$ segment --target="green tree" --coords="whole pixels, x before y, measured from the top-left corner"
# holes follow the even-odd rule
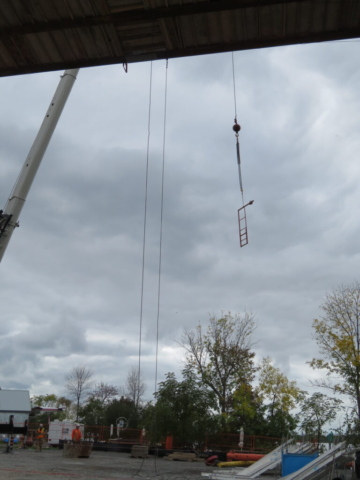
[[[264,423],[261,428],[261,432],[258,433],[265,436],[274,437],[285,437],[292,433],[296,430],[298,423],[297,416],[285,411],[277,410],[270,416],[266,416]]]
[[[232,407],[231,401],[233,394],[240,385],[244,383],[249,384],[253,380],[255,372],[254,361],[254,353],[250,349],[252,345],[252,337],[255,327],[255,323],[252,314],[246,313],[242,316],[237,314],[233,317],[230,313],[220,318],[212,317],[206,330],[200,325],[194,330],[184,330],[179,343],[186,350],[186,368],[194,372],[203,383],[213,391],[217,402],[217,409],[222,415],[224,419],[223,426],[225,427],[226,421],[225,419]]]
[[[250,384],[243,383],[234,391],[232,398],[232,409],[230,410],[226,420],[227,422],[227,430],[232,431],[237,431],[241,425],[244,429],[247,435],[265,435],[264,432],[265,419],[264,414],[264,407],[262,401],[257,392]]]
[[[187,369],[182,371],[183,381],[178,381],[174,373],[170,373],[166,374],[166,380],[160,383],[156,396],[156,405],[155,409],[156,417],[157,434],[162,437],[172,434],[183,447],[196,444],[198,447],[202,446],[206,435],[217,423],[213,410],[216,406],[215,396],[196,376],[191,370]]]
[[[139,418],[134,416],[135,407],[133,401],[121,395],[120,399],[114,399],[110,402],[106,408],[106,424],[109,425],[111,424],[116,425],[117,418],[121,417],[125,417],[128,421],[127,428],[142,428],[138,423]]]
[[[312,360],[310,364],[312,368],[324,370],[326,377],[312,383],[316,386],[328,388],[334,392],[349,395],[356,407],[357,418],[360,419],[360,293],[360,284],[357,282],[350,285],[340,287],[327,294],[324,302],[321,307],[325,314],[320,320],[315,319],[313,323],[314,337],[319,347],[322,358]],[[342,382],[332,383],[332,377],[341,378]]]
[[[84,405],[79,408],[79,420],[86,425],[104,425],[106,422],[106,408],[101,400],[96,398],[90,398],[88,402]]]
[[[297,385],[296,381],[290,381],[279,369],[274,367],[270,356],[263,359],[259,372],[259,384],[257,391],[261,399],[267,404],[267,408],[270,419],[278,412],[289,414],[291,410],[295,408],[297,403],[305,397],[306,392],[300,389]]]
[[[300,411],[298,417],[300,421],[300,425],[306,434],[317,434],[318,446],[320,443],[321,435],[324,433],[323,428],[326,424],[331,422],[336,419],[337,414],[341,408],[342,401],[338,399],[329,397],[319,392],[316,392],[309,398],[304,399],[301,404]]]

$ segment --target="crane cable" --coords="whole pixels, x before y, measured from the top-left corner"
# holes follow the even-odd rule
[[[145,186],[144,213],[143,238],[142,265],[141,293],[140,304],[140,316],[139,339],[138,366],[138,388],[140,385],[141,364],[142,342],[142,334],[143,312],[144,284],[145,262],[146,229],[147,217],[147,210],[148,188],[149,164],[150,137],[151,127],[151,114],[152,92],[152,60],[150,63],[150,74],[149,97],[148,122],[148,131],[147,146],[146,163]]]
[[[161,193],[160,219],[159,256],[158,279],[157,315],[156,326],[156,344],[155,367],[155,379],[154,394],[156,399],[157,394],[158,374],[158,362],[159,340],[160,311],[161,295],[161,278],[162,256],[163,219],[164,199],[165,162],[166,156],[165,154],[166,146],[166,132],[167,110],[167,101],[168,79],[168,59],[166,59],[165,80],[164,107],[163,137],[162,160],[162,170]],[[157,406],[155,406],[154,415],[154,428],[155,438],[157,438]],[[154,462],[155,471],[157,475],[157,463],[156,461],[157,455],[155,455]]]
[[[160,210],[160,229],[159,252],[158,284],[157,305],[156,334],[155,374],[155,399],[157,393],[158,371],[159,334],[160,314],[161,286],[162,247],[163,224],[164,191],[165,169],[166,126],[167,112],[167,96],[168,74],[168,60],[166,60],[165,85],[164,113],[163,136],[162,163],[161,203]],[[140,376],[142,340],[143,301],[144,297],[145,252],[146,236],[148,185],[150,143],[151,119],[152,89],[152,62],[151,61],[150,72],[149,100],[148,123],[148,135],[146,161],[145,199],[144,212],[143,243],[142,270],[140,312],[139,354],[138,365],[138,385],[140,385]],[[156,438],[157,426],[157,410],[155,407],[154,414],[154,429]],[[143,462],[140,467],[134,476],[138,475],[143,466]],[[156,458],[155,454],[155,470],[157,474]]]
[[[236,149],[238,169],[239,181],[240,191],[241,193],[243,206],[245,205],[242,181],[241,168],[240,146],[239,141],[239,133],[241,129],[240,125],[237,122],[237,112],[236,89],[235,75],[234,58],[234,52],[232,52],[232,63],[233,81],[234,103],[235,110],[235,114],[233,130],[235,132],[236,142]]]

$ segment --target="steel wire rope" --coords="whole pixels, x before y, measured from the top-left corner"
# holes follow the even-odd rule
[[[145,259],[146,234],[147,214],[148,185],[149,167],[150,134],[151,132],[151,114],[152,92],[152,60],[150,63],[150,71],[149,94],[148,126],[147,148],[146,161],[145,188],[144,211],[143,238],[142,263],[141,293],[140,304],[140,316],[139,337],[138,380],[138,388],[140,383],[141,363],[142,341],[143,308],[144,288]]]
[[[162,165],[161,194],[160,219],[159,246],[159,256],[158,279],[157,311],[156,328],[156,343],[155,366],[155,380],[154,393],[156,399],[158,379],[158,363],[159,341],[160,310],[161,302],[161,284],[162,262],[163,225],[164,213],[164,197],[165,175],[166,151],[166,137],[167,115],[168,80],[168,59],[166,60],[165,77],[164,110],[163,132]],[[154,464],[155,475],[159,478],[170,479],[174,480],[179,479],[189,479],[185,474],[164,474],[160,475],[157,470],[157,451],[155,447]],[[155,404],[154,417],[154,428],[155,440],[157,436],[157,407]]]
[[[242,200],[243,206],[245,205],[244,198],[243,187],[242,183],[241,166],[240,148],[239,139],[239,135],[240,125],[238,131],[234,130],[236,132],[235,137],[236,135],[236,146],[237,160],[238,168],[239,184]],[[233,128],[237,125],[238,125],[237,120],[237,108],[236,91],[235,68],[234,56],[234,52],[232,52],[232,65],[233,83],[234,103],[235,117],[234,122],[235,124]]]
[[[143,309],[144,287],[145,266],[146,238],[147,212],[148,187],[150,142],[151,126],[151,117],[152,95],[152,60],[150,63],[149,98],[148,121],[147,151],[146,156],[145,190],[144,209],[143,239],[142,260],[142,268],[141,287],[140,304],[139,341],[138,362],[137,383],[138,392],[140,387],[141,371],[142,338]],[[139,468],[131,478],[140,477],[139,473],[143,467],[145,458],[143,460]]]
[[[158,370],[158,361],[159,339],[160,302],[161,300],[161,278],[162,256],[163,223],[164,197],[164,191],[166,148],[166,132],[167,110],[167,101],[168,79],[168,59],[166,60],[165,77],[164,109],[163,134],[162,163],[161,197],[160,216],[159,248],[158,284],[157,305],[156,334],[156,344],[155,367],[155,387],[154,393],[156,399],[157,392]],[[155,440],[157,436],[157,405],[155,405],[154,418],[154,426]],[[156,475],[157,473],[157,466],[156,461],[157,457],[155,449],[154,463]]]
[[[155,399],[157,393],[158,371],[159,335],[161,295],[162,252],[163,234],[163,224],[165,172],[166,150],[166,135],[167,113],[168,79],[168,59],[166,60],[165,79],[164,110],[163,133],[162,158],[161,198],[160,205],[160,221],[159,244],[159,256],[158,279],[156,331],[155,375]],[[148,118],[148,135],[147,150],[146,173],[145,196],[144,230],[143,241],[142,279],[141,286],[140,332],[139,349],[139,382],[140,380],[141,350],[141,336],[142,328],[143,306],[144,279],[145,265],[146,222],[147,214],[148,175],[149,165],[149,154],[151,122],[152,78],[152,63],[151,61],[150,76],[149,111]],[[155,445],[154,454],[154,466],[155,476],[159,478],[163,477],[167,479],[189,479],[185,474],[168,474],[160,475],[157,470],[157,451]],[[155,404],[154,417],[154,428],[155,440],[157,433],[157,409]],[[130,478],[139,477],[144,478],[139,474],[144,465],[144,458],[139,468]]]

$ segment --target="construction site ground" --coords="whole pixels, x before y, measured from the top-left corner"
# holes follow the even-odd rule
[[[124,480],[128,479],[145,480],[149,479],[170,480],[202,480],[201,473],[210,467],[206,467],[204,462],[195,462],[173,461],[151,455],[147,459],[131,458],[129,453],[92,451],[89,458],[69,458],[63,457],[63,450],[53,449],[44,449],[41,453],[31,449],[14,449],[14,453],[0,453],[0,480],[27,480],[31,479],[44,480],[53,480],[57,478],[63,480],[87,479],[91,480],[118,479]]]

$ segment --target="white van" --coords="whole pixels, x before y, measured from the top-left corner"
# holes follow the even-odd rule
[[[72,420],[65,420],[61,421],[59,420],[55,420],[49,424],[48,439],[48,444],[53,446],[57,446],[60,444],[60,440],[63,441],[71,441],[72,432],[76,425]],[[84,438],[84,425],[80,425],[80,429]]]

